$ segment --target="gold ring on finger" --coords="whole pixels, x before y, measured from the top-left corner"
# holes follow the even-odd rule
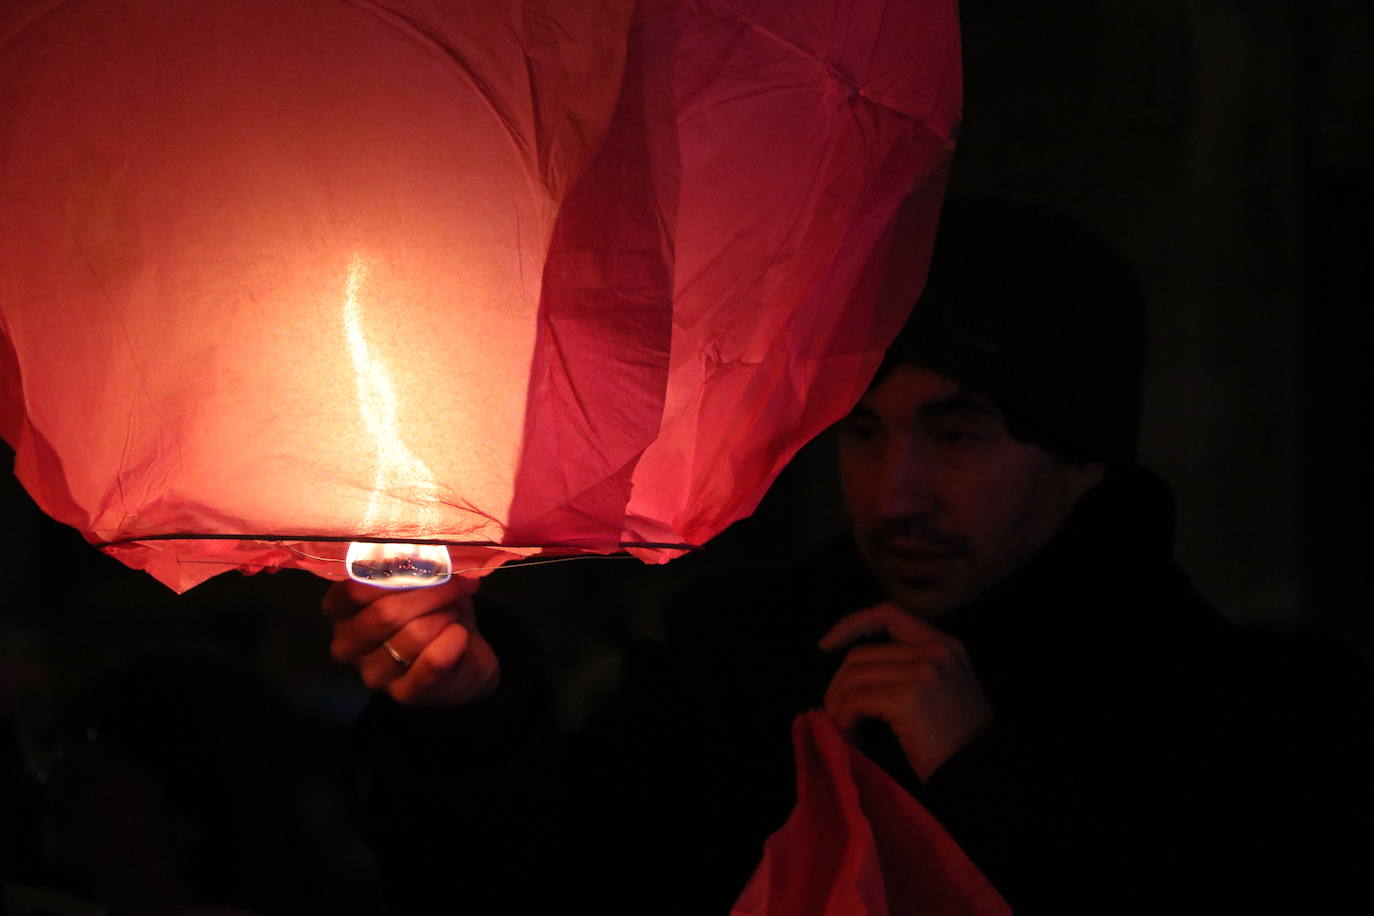
[[[396,651],[394,647],[390,645],[389,641],[383,639],[381,646],[388,656],[404,669],[409,668],[412,662]]]

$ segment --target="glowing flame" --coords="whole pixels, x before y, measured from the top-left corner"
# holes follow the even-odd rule
[[[382,507],[381,493],[401,491],[411,495],[411,505],[422,505],[437,492],[436,481],[428,466],[409,450],[401,437],[397,391],[383,362],[372,352],[363,329],[359,294],[369,272],[363,259],[355,254],[349,264],[342,318],[356,379],[356,397],[362,420],[377,447],[375,481],[363,524],[366,530],[374,530],[385,523],[389,528],[404,520],[386,516]],[[450,558],[446,546],[352,542],[347,552],[346,569],[352,579],[386,587],[399,588],[441,584],[451,576]]]

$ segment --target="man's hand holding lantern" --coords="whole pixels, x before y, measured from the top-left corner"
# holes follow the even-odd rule
[[[500,683],[500,664],[494,652],[478,630],[472,598],[478,582],[457,575],[440,586],[402,590],[386,589],[351,581],[338,582],[329,589],[322,604],[333,630],[331,653],[336,660],[355,665],[368,688],[385,691],[399,703],[418,706],[462,705],[490,695]]]

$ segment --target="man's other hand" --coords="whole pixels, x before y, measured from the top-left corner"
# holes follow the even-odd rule
[[[824,698],[824,709],[846,733],[851,733],[861,718],[884,720],[896,735],[917,777],[925,783],[940,765],[992,723],[993,715],[961,643],[888,601],[843,617],[820,641],[821,650],[839,650],[863,638],[885,634],[891,642],[850,647]]]
[[[478,582],[457,575],[443,585],[394,591],[351,581],[335,582],[321,603],[334,631],[330,654],[338,661],[355,665],[368,688],[385,691],[399,703],[418,706],[463,705],[491,694],[500,683],[500,665],[495,653],[478,631],[472,597]]]

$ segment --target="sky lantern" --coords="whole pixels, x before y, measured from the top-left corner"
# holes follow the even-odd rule
[[[698,545],[750,511],[793,452],[855,403],[922,285],[960,105],[957,17],[952,0],[696,0],[540,0],[453,4],[407,0],[126,0],[101,4],[11,0],[0,13],[0,433],[16,452],[15,472],[39,506],[104,550],[180,591],[224,570],[300,567],[333,578],[372,570],[404,585],[539,554],[627,551],[658,563]]]

